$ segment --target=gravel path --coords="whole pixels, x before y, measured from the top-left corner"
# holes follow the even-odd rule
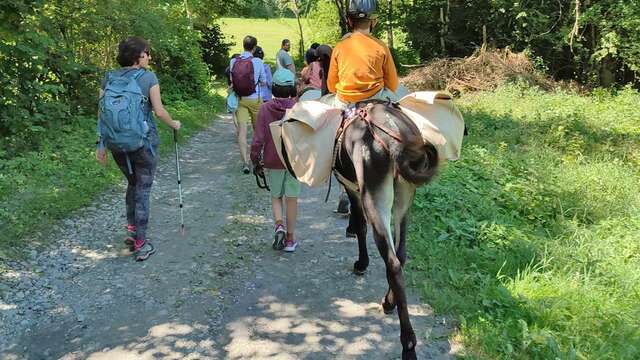
[[[159,251],[147,261],[137,264],[122,243],[124,214],[124,185],[103,194],[94,204],[50,229],[50,245],[40,251],[31,251],[27,260],[5,263],[0,278],[0,359],[9,359],[396,359],[401,352],[397,315],[385,316],[377,303],[387,288],[383,263],[370,241],[371,265],[366,276],[358,277],[350,272],[358,251],[355,240],[344,238],[345,219],[333,214],[337,193],[327,204],[323,202],[326,188],[302,190],[297,234],[302,243],[294,254],[273,251],[270,246],[272,231],[268,193],[256,188],[253,176],[241,175],[237,160],[233,125],[228,117],[222,117],[181,149],[185,209],[186,237],[179,236],[176,185],[172,154],[164,154],[153,191],[149,237]],[[417,355],[421,359],[449,359],[460,348],[447,339],[454,327],[444,318],[432,316],[431,309],[410,292],[410,312],[419,342]]]

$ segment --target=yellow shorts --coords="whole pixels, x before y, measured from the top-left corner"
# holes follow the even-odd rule
[[[245,99],[241,98],[239,102],[238,107],[236,111],[236,120],[240,123],[247,123],[251,122],[252,126],[255,125],[257,118],[257,114],[262,101],[260,98],[254,99]]]

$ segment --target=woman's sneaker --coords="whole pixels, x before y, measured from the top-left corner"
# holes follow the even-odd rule
[[[285,240],[286,232],[283,225],[282,224],[278,224],[275,229],[274,240],[272,246],[274,250],[282,250],[285,246]]]
[[[136,261],[143,261],[147,259],[153,254],[154,254],[156,250],[155,249],[151,243],[147,241],[145,241],[142,245],[138,247],[136,246],[134,255]]]
[[[286,252],[294,252],[298,244],[298,242],[294,240],[287,240],[286,245],[283,250]]]

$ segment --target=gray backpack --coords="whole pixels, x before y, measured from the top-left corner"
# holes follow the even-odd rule
[[[99,110],[98,131],[103,142],[106,147],[117,152],[130,152],[138,150],[148,143],[149,126],[144,111],[144,106],[148,99],[142,92],[136,80],[144,73],[144,68],[133,72],[127,72],[119,76],[112,73],[107,73],[107,80],[103,96],[99,100]]]

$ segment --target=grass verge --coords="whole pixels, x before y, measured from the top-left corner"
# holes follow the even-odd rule
[[[122,175],[111,158],[106,168],[99,165],[95,160],[95,118],[78,116],[72,119],[62,128],[49,131],[40,151],[33,151],[8,160],[0,160],[0,238],[0,258],[15,258],[21,256],[21,244],[24,238],[40,239],[39,234],[46,234],[47,226],[64,217],[74,210],[90,204],[96,195],[102,192],[108,187],[122,181]],[[209,96],[203,99],[175,102],[166,106],[173,117],[184,123],[179,137],[183,141],[209,124],[216,113],[222,110],[224,105],[223,90],[220,85],[215,85]],[[161,139],[160,154],[166,156],[172,153],[173,141],[171,130],[159,121],[158,127]]]
[[[459,102],[471,134],[466,138],[461,161],[449,164],[433,184],[419,189],[414,205],[409,245],[410,283],[422,289],[426,300],[439,312],[457,314],[467,358],[497,359],[636,359],[640,357],[640,162],[639,92],[625,89],[616,94],[598,91],[586,97],[564,92],[548,93],[520,86],[506,86],[494,92],[465,97]]]

